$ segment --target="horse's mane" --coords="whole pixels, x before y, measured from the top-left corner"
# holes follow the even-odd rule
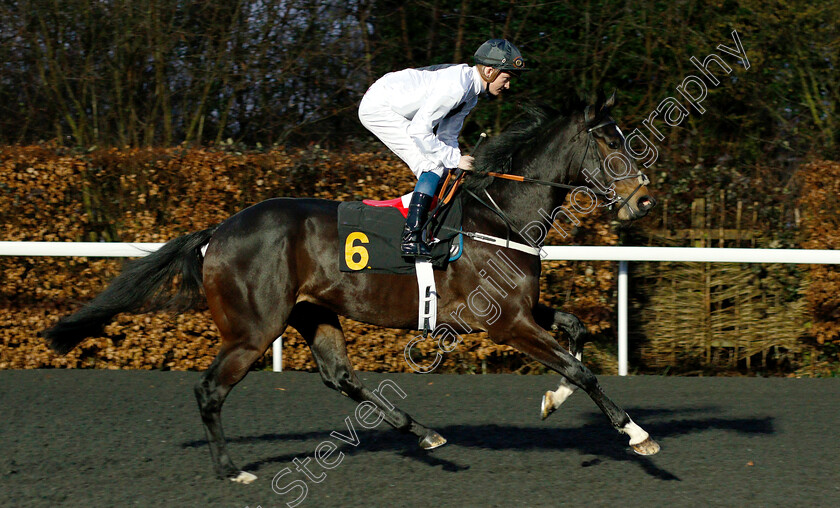
[[[475,153],[474,170],[464,182],[464,187],[475,192],[484,189],[492,182],[493,178],[482,174],[487,172],[508,173],[511,168],[511,160],[516,153],[521,150],[543,141],[552,131],[554,126],[567,118],[572,114],[583,110],[587,104],[582,100],[575,98],[567,101],[559,110],[543,104],[532,104],[524,105],[524,118],[520,119],[498,136],[491,138]]]

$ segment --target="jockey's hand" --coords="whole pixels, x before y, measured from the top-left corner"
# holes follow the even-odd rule
[[[474,157],[466,155],[462,155],[457,166],[459,168],[465,170],[471,170],[473,167]]]

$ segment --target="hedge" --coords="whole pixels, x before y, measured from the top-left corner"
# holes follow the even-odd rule
[[[209,150],[184,148],[104,149],[81,152],[48,145],[0,147],[0,216],[3,228],[0,241],[107,241],[162,242],[221,222],[240,209],[268,198],[282,196],[317,197],[344,200],[392,198],[412,190],[413,177],[401,161],[388,154],[323,150],[315,144],[304,149],[275,148],[264,152],[236,152],[233,148]],[[200,370],[209,366],[219,346],[218,335],[206,309],[179,314],[119,315],[101,337],[87,339],[67,356],[57,356],[36,334],[96,295],[118,273],[123,260],[87,258],[4,258],[0,297],[0,369],[58,367]],[[579,315],[594,335],[612,341],[614,294],[614,264],[609,262],[545,262],[541,281],[543,302]],[[351,359],[359,370],[397,372],[409,370],[402,351],[414,333],[375,327],[342,318]],[[467,336],[455,351],[444,356],[439,372],[543,372],[543,368],[512,349],[495,345],[482,333]],[[606,216],[592,214],[574,232],[573,242],[592,245],[614,245],[619,241]],[[293,330],[284,334],[284,369],[312,370],[316,367],[303,341]],[[597,371],[615,372],[614,347],[587,344],[587,363]],[[269,362],[264,358],[255,368],[264,368]]]

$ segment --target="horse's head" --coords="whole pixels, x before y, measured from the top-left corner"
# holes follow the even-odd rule
[[[623,134],[610,114],[610,109],[615,103],[615,91],[608,99],[600,92],[595,105],[587,106],[580,117],[580,143],[585,143],[583,164],[583,168],[577,176],[578,184],[591,188],[617,210],[617,219],[627,221],[643,217],[655,206],[656,202],[649,192],[647,186],[649,180],[639,169],[634,158],[628,155]]]

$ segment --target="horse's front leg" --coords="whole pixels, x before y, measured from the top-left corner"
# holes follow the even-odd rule
[[[572,314],[563,312],[538,303],[534,311],[534,319],[544,329],[551,332],[555,332],[562,328],[569,340],[569,351],[581,362],[584,342],[588,332],[581,320]],[[546,391],[542,397],[540,413],[542,419],[546,419],[564,403],[567,398],[573,394],[577,387],[566,378],[562,376],[560,384],[555,391]]]
[[[577,358],[561,347],[549,333],[528,317],[522,316],[503,330],[490,330],[491,339],[500,344],[510,345],[561,374],[574,385],[584,390],[609,419],[616,430],[630,437],[629,443],[636,453],[643,455],[651,455],[659,452],[660,446],[617,405],[605,395],[596,378]]]

